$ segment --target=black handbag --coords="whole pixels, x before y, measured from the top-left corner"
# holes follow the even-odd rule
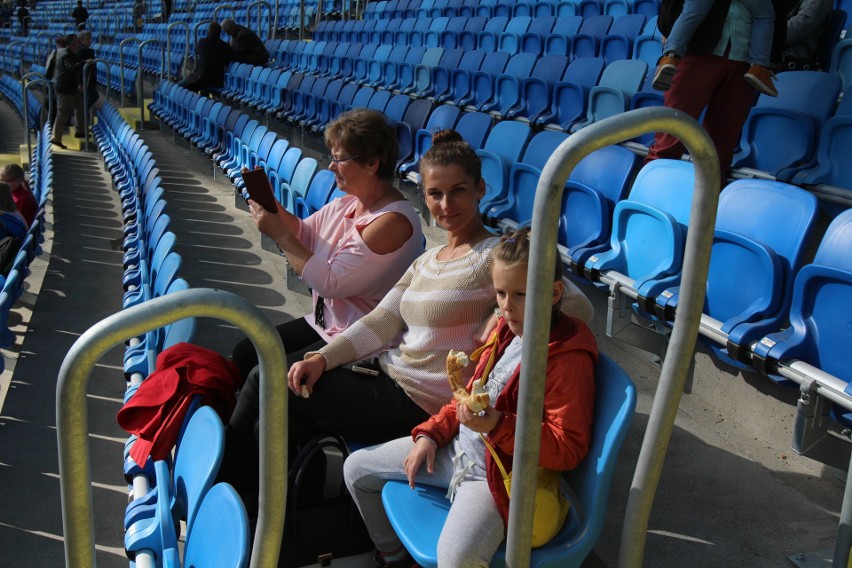
[[[348,450],[342,437],[330,434],[315,437],[298,454],[288,475],[288,494],[284,533],[278,567],[293,568],[315,563],[327,567],[333,559],[364,553],[374,548],[360,514],[342,480],[342,471],[335,472],[341,481],[331,490],[317,491],[310,489],[318,480],[308,478],[324,474],[322,481],[329,478],[328,463],[343,463],[327,459],[325,449],[337,450],[344,460],[348,455]]]

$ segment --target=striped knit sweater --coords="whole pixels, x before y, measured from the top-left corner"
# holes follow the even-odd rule
[[[475,349],[473,339],[477,331],[493,312],[496,303],[490,270],[491,262],[490,252],[497,242],[497,238],[489,238],[475,245],[470,252],[458,259],[444,262],[435,259],[442,246],[431,249],[419,257],[377,307],[336,337],[319,351],[325,358],[329,369],[362,359],[381,351],[379,362],[383,371],[400,385],[411,399],[429,414],[434,414],[452,398],[445,367],[447,353],[451,348],[469,353]],[[468,375],[474,370],[470,365]]]

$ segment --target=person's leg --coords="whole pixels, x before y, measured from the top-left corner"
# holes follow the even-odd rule
[[[77,93],[73,98],[73,105],[75,124],[75,137],[80,138],[85,137],[85,125],[83,109],[83,102],[82,93]]]
[[[302,357],[296,359],[290,355],[304,351],[308,347],[318,345],[317,349],[326,343],[302,317],[280,325],[276,328],[288,355],[288,365]],[[258,357],[254,346],[249,339],[245,338],[234,347],[232,354],[232,360],[239,370],[241,377],[247,377],[258,363]]]
[[[665,107],[673,108],[683,112],[697,120],[717,89],[717,84],[722,80],[723,72],[716,60],[723,61],[728,60],[709,55],[688,54],[682,58],[679,67],[679,71],[673,79],[671,87],[664,95]],[[658,132],[646,158],[645,163],[658,158],[680,159],[684,152],[684,146],[677,138],[669,134]]]
[[[749,52],[749,64],[770,68],[770,61],[775,19],[775,12],[771,0],[739,0],[752,15],[752,25]]]
[[[705,18],[714,4],[715,0],[685,0],[682,11],[673,25],[669,35],[666,39],[663,49],[664,54],[672,52],[679,57],[683,57],[686,53],[688,44],[692,37],[695,31]]]
[[[702,124],[712,139],[719,155],[723,184],[731,165],[733,155],[739,144],[743,126],[755,101],[755,92],[742,76],[748,68],[749,64],[716,57],[719,61],[714,64],[721,72],[717,88],[710,100]]]
[[[57,94],[57,107],[56,118],[53,125],[53,142],[61,144],[63,134],[74,108],[74,97],[71,95]]]
[[[344,481],[360,512],[372,541],[380,552],[397,552],[402,546],[388,519],[382,503],[381,493],[386,481],[397,480],[403,481],[407,479],[403,469],[403,463],[414,444],[410,436],[379,445],[363,449],[353,453],[344,461]],[[424,465],[416,476],[416,481],[422,484],[445,488],[449,485],[453,470],[450,446],[437,450],[433,473],[429,474]]]
[[[345,366],[325,372],[316,384],[310,397],[306,399],[290,394],[289,425],[293,441],[300,444],[323,432],[334,432],[349,440],[362,444],[374,444],[410,434],[411,429],[427,419],[429,415],[413,402],[397,383],[382,373],[377,376],[358,374]]]
[[[440,535],[437,552],[438,564],[441,568],[488,568],[494,554],[504,539],[504,523],[490,490],[486,480],[465,478],[458,487],[445,524]]]

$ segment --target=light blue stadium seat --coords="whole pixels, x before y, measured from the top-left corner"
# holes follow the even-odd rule
[[[173,471],[169,471],[168,462],[160,461],[155,462],[156,486],[150,491],[155,492],[156,499],[154,507],[144,504],[152,500],[144,498],[139,507],[130,502],[125,516],[127,531],[125,535],[125,550],[134,553],[144,550],[152,550],[162,564],[174,562],[178,557],[176,519],[186,520],[188,536],[192,531],[203,500],[213,485],[224,453],[224,427],[221,420],[211,406],[201,406],[188,419],[188,423],[176,450]],[[181,566],[179,562],[171,566]]]
[[[588,108],[585,120],[574,124],[570,132],[574,132],[588,125],[608,117],[620,114],[628,110],[632,96],[640,89],[649,66],[643,62],[635,60],[617,60],[608,64],[603,73],[598,84],[589,91]]]
[[[504,121],[498,123],[492,128],[484,147],[476,152],[482,163],[482,175],[486,185],[486,192],[480,203],[480,211],[485,214],[490,208],[492,204],[504,199],[507,191],[510,165],[519,161],[531,137],[531,131],[529,125],[515,121]]]
[[[453,128],[458,120],[460,112],[460,108],[450,105],[443,105],[436,108],[429,116],[426,123],[422,129],[418,129],[414,136],[414,150],[412,159],[401,164],[398,169],[399,174],[403,177],[412,172],[418,171],[418,167],[420,159],[423,155],[431,146],[431,140],[432,136],[436,131]]]
[[[636,403],[636,388],[625,372],[606,355],[600,353],[596,369],[596,388],[594,422],[589,453],[575,470],[563,474],[575,498],[564,527],[551,542],[532,551],[530,566],[538,568],[564,568],[579,567],[592,550],[602,531],[611,483],[620,450],[630,426]],[[405,482],[389,481],[384,486],[382,500],[391,524],[405,547],[423,568],[437,568],[437,543],[451,503],[445,497],[446,490],[419,485],[413,492]],[[491,566],[502,566],[505,562],[505,549],[501,546],[492,561]]]
[[[755,169],[766,172],[782,181],[788,181],[800,170],[808,169],[814,165],[819,131],[833,113],[841,87],[841,80],[837,75],[815,71],[791,71],[777,75],[778,97],[760,96],[757,104],[751,111],[743,128],[739,151],[733,157],[732,167]],[[778,140],[784,140],[785,144],[778,144]]]
[[[782,327],[789,312],[794,276],[800,269],[819,210],[819,203],[814,195],[798,187],[769,180],[737,180],[725,188],[720,195],[703,312],[721,323],[721,331],[728,335],[726,346],[701,338],[719,359],[739,369],[749,369],[751,361],[751,343]],[[658,314],[670,320],[675,318],[678,295],[678,289],[671,289],[657,297]]]
[[[543,166],[560,144],[566,140],[568,135],[563,132],[546,130],[533,135],[523,154],[522,160],[511,164],[509,172],[509,184],[504,198],[487,203],[488,210],[486,214],[489,220],[496,221],[503,225],[505,221],[511,222],[513,226],[527,226],[531,221],[533,203],[538,182]]]
[[[222,568],[244,568],[248,566],[251,552],[250,527],[246,510],[237,492],[228,483],[219,483],[210,488],[201,504],[193,530],[187,533],[184,566],[218,566]]]
[[[609,250],[589,256],[584,268],[584,275],[591,281],[596,281],[598,272],[614,270],[634,280],[634,288],[643,300],[654,298],[668,288],[679,283],[686,232],[689,219],[694,181],[694,170],[692,164],[673,160],[654,160],[641,169],[630,192],[629,198],[618,202],[615,207]]]
[[[475,50],[466,51],[459,62],[457,67],[449,70],[448,84],[446,90],[441,93],[436,93],[435,101],[439,103],[446,103],[459,105],[460,101],[469,95],[472,83],[472,74],[480,69],[486,55],[484,51],[473,49]]]
[[[532,124],[537,124],[540,117],[547,115],[550,109],[555,85],[563,76],[568,65],[568,57],[560,55],[548,55],[539,58],[530,76],[520,81],[520,98],[518,104],[507,111],[504,117],[528,122]]]
[[[568,264],[572,271],[580,275],[588,257],[605,249],[609,243],[614,206],[626,196],[638,162],[638,156],[622,146],[614,145],[599,149],[585,157],[571,172],[563,197],[559,224],[558,243],[565,248]]]
[[[754,346],[755,360],[770,377],[779,382],[786,383],[786,379],[777,374],[776,362],[797,359],[810,364],[848,383],[852,383],[852,360],[849,356],[849,347],[852,342],[852,326],[850,322],[852,294],[852,257],[848,253],[852,244],[852,209],[847,209],[832,221],[825,233],[813,261],[805,266],[796,274],[790,313],[790,326],[783,331],[767,335]],[[852,394],[852,388],[846,386],[846,392]],[[849,416],[843,418],[848,423]]]
[[[303,157],[299,162],[293,174],[292,179],[288,182],[281,181],[280,187],[281,195],[281,204],[290,212],[294,214],[296,213],[295,205],[296,199],[300,197],[304,199],[311,181],[317,170],[318,165],[316,159],[309,157]]]
[[[458,100],[458,105],[464,107],[466,111],[477,111],[476,107],[483,105],[493,98],[494,92],[494,81],[496,76],[503,73],[509,61],[509,54],[504,52],[489,52],[483,59],[479,69],[469,73],[467,77],[454,76],[454,81],[467,81],[469,91]],[[460,69],[456,75],[466,72]]]
[[[620,59],[628,59],[632,58],[633,52],[633,45],[637,36],[642,32],[646,22],[645,16],[640,14],[625,14],[615,18],[609,32],[601,39],[599,53],[603,57],[609,62]]]
[[[544,125],[549,128],[560,129],[564,131],[570,131],[571,127],[585,116],[587,112],[588,94],[592,88],[596,86],[605,68],[605,62],[603,58],[582,58],[573,60],[566,69],[561,80],[555,83],[551,106],[549,112],[538,117],[534,122],[538,125]]]
[[[502,116],[520,102],[520,80],[531,75],[533,69],[539,57],[529,53],[516,53],[510,57],[504,72],[493,78],[493,95],[491,99],[477,106],[476,110],[490,112],[495,115]]]
[[[336,187],[335,173],[326,169],[317,171],[309,186],[305,197],[297,197],[295,202],[296,215],[303,220],[318,210],[328,202],[331,194]]]
[[[848,159],[852,152],[852,97],[843,96],[833,117],[826,121],[821,131],[817,153],[816,165],[812,168],[797,173],[793,179],[793,183],[814,185],[825,184],[852,189],[852,162]]]

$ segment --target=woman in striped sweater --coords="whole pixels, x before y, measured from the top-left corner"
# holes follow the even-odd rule
[[[334,432],[351,441],[374,444],[405,434],[452,399],[445,371],[445,359],[450,348],[470,351],[476,347],[484,324],[493,313],[496,304],[490,276],[490,251],[497,241],[482,223],[478,205],[485,192],[485,183],[481,176],[480,161],[472,148],[454,131],[446,130],[434,134],[432,148],[423,156],[420,167],[426,203],[433,217],[447,232],[447,244],[430,250],[417,259],[376,308],[316,352],[308,353],[303,361],[295,363],[289,370],[288,381],[292,392],[289,423],[293,441],[298,445],[324,431]],[[350,364],[364,360],[374,374],[367,374]]]

